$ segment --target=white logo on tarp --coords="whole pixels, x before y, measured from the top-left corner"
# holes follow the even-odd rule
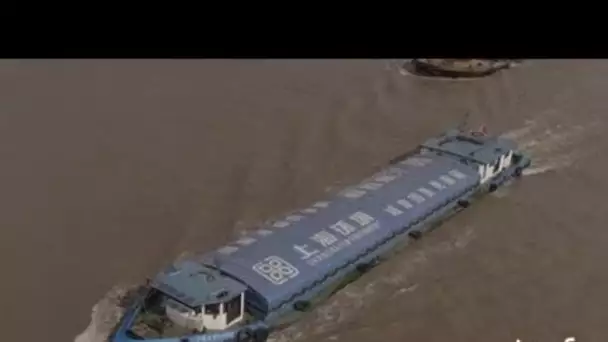
[[[272,283],[276,285],[280,285],[295,277],[299,274],[299,270],[288,262],[281,258],[276,256],[270,256],[252,266],[253,270],[268,280]]]

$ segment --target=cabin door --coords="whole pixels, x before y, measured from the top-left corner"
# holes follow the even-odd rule
[[[225,307],[226,317],[227,326],[230,326],[242,320],[244,311],[243,308],[244,301],[243,294],[235,297],[229,301],[225,303]]]

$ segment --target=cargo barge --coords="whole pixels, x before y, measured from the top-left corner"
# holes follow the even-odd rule
[[[388,167],[357,185],[345,189],[326,201],[319,201],[306,208],[291,213],[278,220],[266,223],[234,242],[209,252],[176,262],[159,273],[142,288],[142,294],[126,312],[111,338],[112,342],[156,341],[161,342],[264,342],[270,333],[292,323],[343,286],[383,260],[397,247],[419,238],[446,218],[464,209],[476,198],[496,190],[506,181],[520,176],[532,161],[521,152],[513,141],[499,137],[491,137],[481,131],[469,132],[457,129],[428,140],[416,149],[390,162]]]

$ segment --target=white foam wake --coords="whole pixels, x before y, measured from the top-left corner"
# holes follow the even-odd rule
[[[585,156],[589,149],[583,149],[583,144],[587,142],[594,137],[597,133],[601,133],[602,127],[601,123],[595,122],[576,125],[558,124],[549,124],[549,120],[558,113],[555,111],[546,111],[535,120],[527,121],[524,126],[506,133],[502,135],[518,142],[521,149],[532,157],[532,166],[522,173],[526,176],[536,175],[570,166],[577,160]]]
[[[137,286],[115,286],[109,291],[93,306],[91,316],[91,321],[84,331],[75,337],[74,342],[107,342],[111,333],[118,323],[125,311],[124,301],[130,292],[135,290]]]
[[[579,153],[573,153],[560,156],[555,156],[546,160],[540,159],[536,162],[536,165],[529,168],[523,171],[523,176],[530,176],[544,173],[550,171],[565,168],[570,166],[574,163],[576,159],[580,158],[583,155]]]

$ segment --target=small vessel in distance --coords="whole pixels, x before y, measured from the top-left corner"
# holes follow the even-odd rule
[[[497,72],[500,70],[510,68],[517,64],[515,60],[501,59],[436,59],[418,58],[409,61],[402,67],[413,74],[424,76],[435,76],[455,78],[470,78],[488,76]]]
[[[511,140],[495,136],[489,136],[483,131],[466,131],[456,128],[427,141],[414,150],[391,161],[387,167],[359,184],[345,189],[326,201],[319,201],[306,208],[291,213],[278,220],[264,224],[244,237],[217,249],[173,264],[158,274],[143,287],[141,297],[128,309],[111,337],[112,342],[154,341],[165,342],[265,342],[270,332],[280,329],[292,323],[320,302],[379,262],[397,247],[419,238],[444,219],[468,207],[472,200],[495,190],[506,181],[519,177],[531,162]]]

